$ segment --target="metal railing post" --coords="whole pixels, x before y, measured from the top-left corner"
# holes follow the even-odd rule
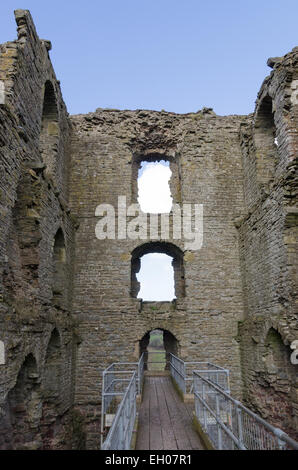
[[[126,407],[125,407],[123,415],[123,418],[121,420],[121,449],[125,449],[125,419],[126,415],[125,410],[126,412]]]
[[[240,407],[239,409],[238,402],[236,402],[236,410],[237,422],[238,434],[238,438],[241,444],[244,446],[243,432],[242,421],[242,411]]]
[[[207,422],[206,409],[204,405],[203,407],[203,414],[204,426],[207,432]],[[205,403],[205,386],[203,382],[202,387],[202,397]]]
[[[230,392],[230,384],[229,369],[227,372],[226,378],[227,376],[227,387]]]
[[[141,394],[142,390],[143,373],[144,361],[144,354],[143,352],[139,360],[138,365],[138,394]]]
[[[285,450],[286,446],[286,442],[285,441],[281,439],[281,437],[284,433],[284,432],[277,428],[276,428],[274,433],[277,437],[277,439],[279,450]]]
[[[185,395],[186,391],[186,369],[185,362],[183,362],[182,365],[182,369],[183,385],[183,392]]]
[[[221,450],[222,450],[222,433],[220,424],[217,420],[217,426],[218,444],[218,449]],[[217,392],[216,394],[216,414],[219,420],[220,420],[220,413],[219,400],[219,396]]]
[[[105,389],[105,372],[103,372],[102,381],[102,393],[101,410],[101,440],[100,438],[101,445],[102,447],[103,441],[103,436],[104,424],[105,414],[104,405],[105,397],[104,393]]]

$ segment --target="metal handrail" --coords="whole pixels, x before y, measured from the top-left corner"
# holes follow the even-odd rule
[[[128,385],[122,400],[118,408],[111,427],[107,436],[101,447],[102,450],[129,450],[136,416],[136,399],[137,373],[134,371]]]
[[[232,449],[236,448],[244,450],[259,449],[285,449],[287,445],[288,448],[298,450],[298,443],[291,438],[283,431],[273,426],[262,418],[257,415],[210,380],[202,375],[200,371],[193,371],[196,417],[214,445],[216,449]]]
[[[237,446],[238,448],[242,450],[246,450],[246,449],[240,441],[234,435],[230,430],[222,421],[214,411],[208,406],[197,392],[194,392],[195,397],[201,401],[201,402],[206,408],[209,412],[214,418],[217,422],[224,430],[229,436]]]
[[[170,360],[170,371],[173,378],[177,384],[182,393],[192,393],[193,389],[193,378],[192,374],[194,369],[199,370],[201,373],[206,374],[209,379],[219,386],[224,390],[229,393],[230,389],[229,378],[229,370],[217,365],[207,361],[184,361],[173,354],[169,352]]]
[[[170,353],[170,371],[182,393],[186,393],[188,382],[193,381],[195,404],[195,414],[202,428],[207,434],[214,447],[218,449],[239,449],[243,450],[258,449],[293,449],[298,450],[298,443],[283,431],[273,426],[246,407],[240,402],[231,397],[229,387],[229,370],[208,362],[186,362]],[[120,450],[129,449],[136,415],[136,394],[142,391],[144,368],[144,353],[138,363],[112,363],[103,373],[102,422],[102,449]],[[106,413],[114,397],[122,398],[118,407],[108,434],[103,443],[103,425]],[[201,370],[192,370],[192,379],[188,376],[187,368],[191,368],[199,366]],[[128,365],[136,370],[128,370]],[[118,370],[125,366],[126,370]],[[127,377],[123,377],[126,373]]]
[[[142,353],[140,358],[138,362],[137,370],[138,374],[137,378],[138,390],[138,394],[141,395],[142,393],[143,384],[144,368],[144,353]]]
[[[101,446],[103,445],[105,437],[105,424],[106,416],[114,399],[119,399],[123,400],[129,386],[130,380],[133,373],[136,373],[136,383],[138,394],[142,394],[144,367],[144,354],[142,354],[138,362],[133,362],[111,363],[102,373],[102,391],[101,414]]]

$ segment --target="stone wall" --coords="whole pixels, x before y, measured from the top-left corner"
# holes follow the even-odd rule
[[[297,367],[290,362],[291,351],[290,345],[298,337],[297,310],[297,197],[297,154],[298,146],[297,123],[297,107],[298,47],[282,58],[269,59],[269,63],[273,70],[270,76],[266,78],[259,93],[255,112],[251,121],[241,127],[241,143],[243,154],[244,180],[244,194],[246,205],[246,212],[239,224],[240,246],[245,312],[245,319],[241,329],[242,363],[245,397],[248,404],[273,424],[280,427],[296,438],[298,409],[297,394]]]
[[[0,209],[0,260],[1,264],[0,283],[0,340],[4,343],[5,361],[0,366],[0,448],[64,448],[71,445],[71,408],[73,403],[75,354],[76,343],[73,321],[71,317],[71,280],[73,269],[74,237],[74,224],[67,204],[68,192],[69,136],[71,127],[58,83],[49,58],[50,43],[38,39],[30,14],[26,11],[17,10],[15,14],[18,27],[18,40],[1,45],[0,53],[0,79],[4,89],[4,96],[0,108],[0,152],[1,156],[0,187],[1,204]],[[64,301],[58,305],[53,300],[53,284],[55,280],[55,261],[53,252],[56,234],[59,229],[63,232],[65,244],[64,279],[60,278],[67,292]],[[42,131],[44,104],[45,90],[50,82],[51,88],[50,104],[56,113],[55,143],[51,139],[52,128]],[[53,357],[53,340],[56,348]],[[42,132],[45,143],[41,145]]]
[[[74,281],[74,314],[78,317],[81,342],[78,353],[77,372],[76,403],[89,421],[88,445],[95,447],[99,439],[100,383],[100,372],[113,361],[138,360],[141,340],[149,331],[158,328],[171,333],[176,338],[180,356],[186,360],[211,361],[231,369],[232,389],[235,396],[241,397],[241,379],[238,328],[238,322],[243,320],[242,292],[238,246],[238,233],[233,221],[243,210],[242,162],[238,134],[240,122],[246,122],[246,117],[238,116],[220,117],[208,108],[193,114],[179,115],[172,113],[148,111],[119,111],[99,109],[92,113],[70,117],[73,125],[70,202],[72,211],[79,220],[80,226],[76,234],[76,261]],[[144,159],[169,159],[172,166],[179,167],[179,179],[175,171],[170,183],[173,195],[180,193],[182,203],[203,204],[204,216],[204,238],[201,250],[185,249],[185,240],[175,240],[172,235],[158,243],[154,240],[109,239],[99,240],[95,235],[96,224],[101,219],[94,214],[98,204],[112,204],[118,216],[118,196],[126,196],[127,206],[137,199],[131,188],[135,185],[134,155]],[[184,289],[176,288],[177,300],[173,303],[141,302],[130,293],[137,290],[131,281],[131,264],[134,265],[135,253],[142,254],[151,250],[171,254],[171,245],[173,256],[180,249],[184,271]],[[177,269],[178,276],[181,280],[181,270]]]

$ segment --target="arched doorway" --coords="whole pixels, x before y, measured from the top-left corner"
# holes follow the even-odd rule
[[[52,332],[52,333],[48,344],[42,382],[42,393],[43,399],[42,410],[41,431],[43,443],[43,449],[53,449],[58,444],[60,436],[61,430],[60,416],[61,408],[62,378],[62,364],[61,341],[60,335],[56,327]]]
[[[40,418],[41,403],[40,384],[36,361],[33,355],[29,354],[25,359],[19,371],[15,385],[8,393],[4,409],[4,414],[0,420],[0,449],[11,450],[30,449],[32,445],[37,449]]]
[[[266,95],[260,103],[255,117],[254,130],[254,141],[256,152],[256,169],[258,182],[262,185],[267,185],[274,176],[276,167],[278,163],[278,145],[277,130],[275,125],[273,101],[269,95]]]
[[[65,239],[64,234],[61,228],[59,228],[55,236],[54,241],[52,261],[53,263],[53,283],[52,287],[53,301],[54,305],[58,307],[65,307],[67,303],[67,279],[66,256],[66,252]]]
[[[44,88],[44,97],[43,104],[41,125],[39,146],[42,161],[46,164],[46,170],[47,174],[52,176],[55,175],[56,165],[56,159],[58,151],[59,137],[60,130],[59,129],[59,115],[58,110],[55,90],[53,85],[50,81],[46,81]]]
[[[170,331],[160,328],[155,328],[146,332],[146,333],[139,342],[139,346],[140,356],[144,353],[144,358],[145,362],[144,369],[151,371],[161,371],[169,369],[169,354],[171,353],[178,356],[179,344],[177,339]]]
[[[290,347],[284,343],[283,338],[277,330],[271,327],[267,333],[264,343],[264,350],[262,360],[264,367],[263,372],[260,374],[262,379],[261,386],[261,392],[257,396],[258,409],[262,416],[268,419],[268,408],[272,410],[269,415],[271,424],[282,429],[295,439],[298,437],[297,428],[297,416],[292,404],[292,395],[296,392],[297,374],[297,366],[291,363],[290,359],[291,353]]]

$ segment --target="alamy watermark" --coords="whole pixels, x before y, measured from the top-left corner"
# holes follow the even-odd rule
[[[166,240],[171,239],[184,241],[184,248],[187,250],[200,250],[203,244],[203,205],[187,203],[181,204],[173,204],[172,209],[170,213],[144,213],[141,209],[140,205],[136,203],[127,206],[126,196],[118,196],[118,201],[117,210],[110,204],[101,204],[96,207],[95,216],[101,217],[97,223],[95,229],[96,237],[101,240],[105,239],[122,240],[126,239],[137,240]]]

